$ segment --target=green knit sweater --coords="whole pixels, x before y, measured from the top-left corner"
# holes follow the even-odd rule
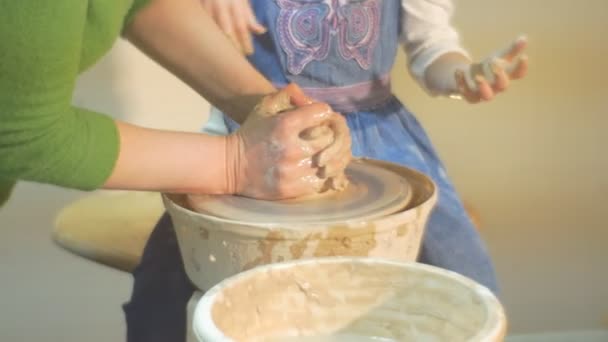
[[[52,184],[84,190],[92,190],[102,185],[112,172],[118,155],[119,139],[115,124],[110,117],[71,105],[72,96],[78,74],[89,67],[110,50],[131,16],[149,0],[0,0],[0,206],[7,199],[16,180],[26,180]]]

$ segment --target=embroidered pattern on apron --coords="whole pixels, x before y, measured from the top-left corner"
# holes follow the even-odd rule
[[[287,56],[287,68],[290,73],[296,75],[302,72],[305,66],[313,60],[322,61],[328,57],[330,50],[331,44],[336,44],[339,55],[346,60],[355,60],[360,67],[366,70],[370,68],[374,50],[379,38],[381,15],[381,0],[276,0],[280,10],[277,20],[277,31],[280,44]]]

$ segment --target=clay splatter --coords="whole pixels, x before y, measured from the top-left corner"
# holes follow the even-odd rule
[[[243,266],[243,271],[250,269],[259,265],[271,263],[272,261],[272,252],[276,244],[284,240],[283,234],[278,231],[270,231],[263,240],[258,241],[258,250],[260,251],[261,255]]]

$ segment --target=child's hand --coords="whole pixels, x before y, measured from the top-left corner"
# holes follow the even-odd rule
[[[497,53],[481,62],[472,64],[467,73],[461,70],[455,71],[455,77],[458,87],[460,95],[470,103],[476,103],[482,101],[489,101],[497,94],[506,90],[509,86],[510,81],[522,78],[526,75],[528,67],[528,58],[523,52],[527,46],[527,40],[523,37],[518,39],[502,52]]]
[[[249,0],[200,0],[202,5],[208,12],[222,30],[230,39],[238,49],[248,55],[253,54],[253,47],[251,33],[258,34],[262,34],[266,32],[266,28],[259,24],[250,6]]]

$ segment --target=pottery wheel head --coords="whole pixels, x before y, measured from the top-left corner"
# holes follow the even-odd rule
[[[288,223],[292,224],[305,223],[333,222],[351,220],[366,220],[391,214],[401,210],[407,206],[412,194],[410,186],[406,179],[396,173],[372,164],[367,163],[363,160],[353,160],[344,172],[350,183],[344,191],[338,192],[332,191],[310,197],[278,201],[269,201],[259,200],[238,196],[223,195],[219,196],[190,196],[190,205],[193,210],[200,213],[220,218],[249,223]]]

